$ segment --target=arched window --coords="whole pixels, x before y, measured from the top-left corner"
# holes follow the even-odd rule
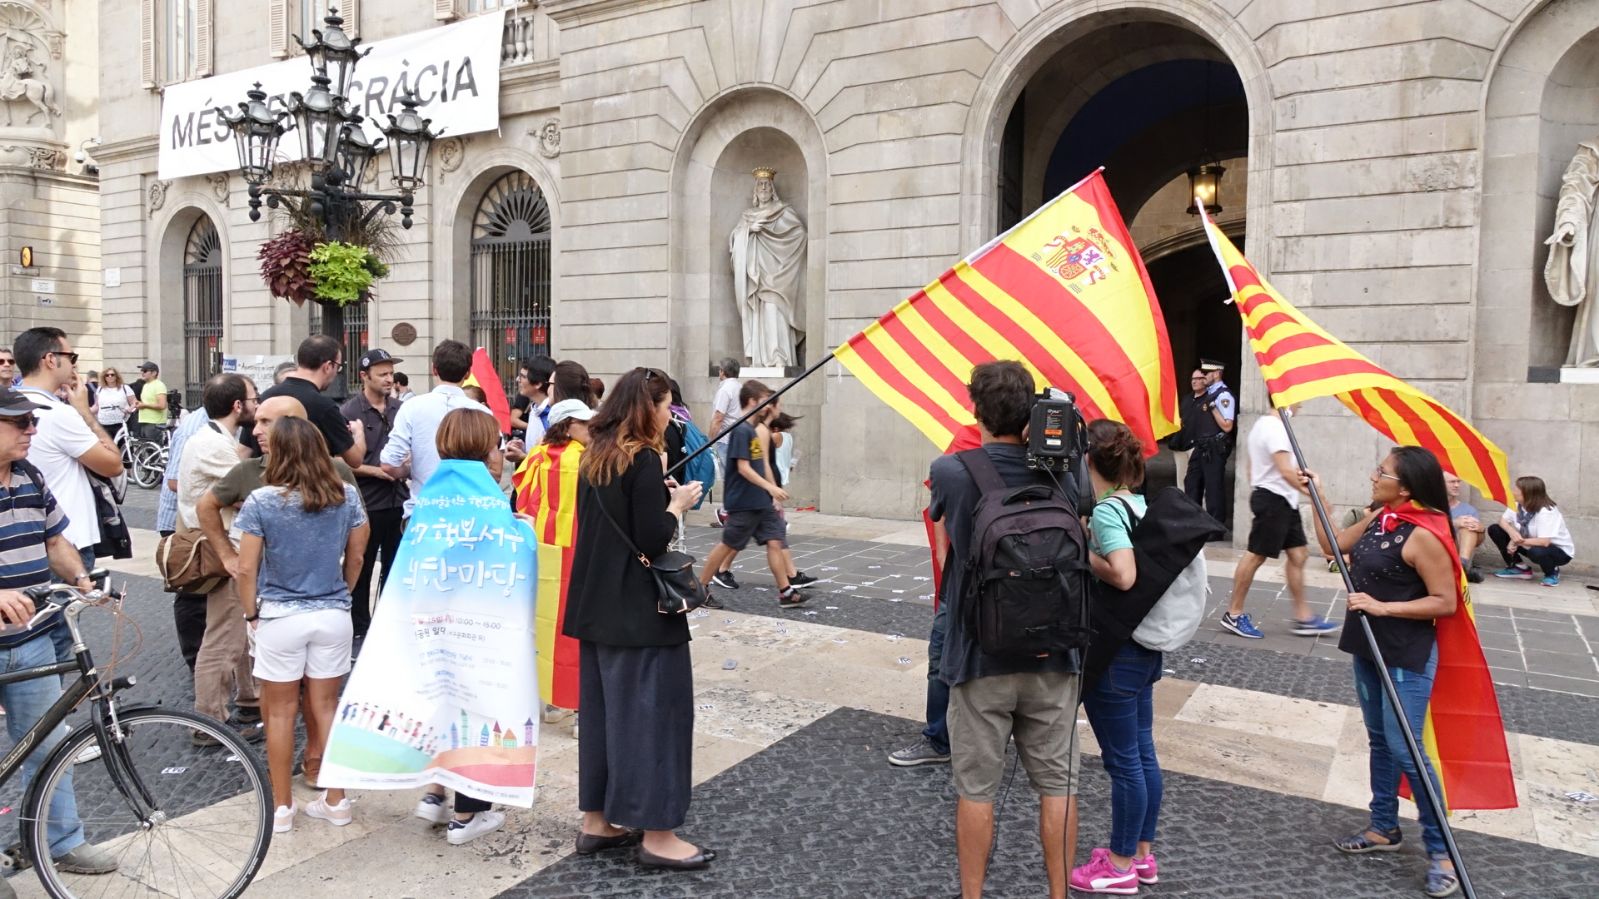
[[[205,382],[221,370],[220,339],[223,333],[223,250],[217,228],[207,216],[201,215],[191,227],[185,244],[183,276],[185,359],[185,406],[192,409],[199,405]]]
[[[474,345],[487,348],[508,391],[513,388],[518,364],[534,357],[551,355],[550,328],[551,299],[550,252],[551,214],[544,194],[528,173],[512,171],[494,181],[485,192],[475,214],[471,247],[470,324]]]

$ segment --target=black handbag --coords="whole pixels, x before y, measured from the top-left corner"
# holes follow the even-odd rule
[[[657,587],[657,611],[661,614],[682,614],[698,608],[706,602],[707,592],[693,569],[697,559],[685,552],[669,549],[652,559],[644,555],[635,545],[628,534],[608,512],[598,494],[591,485],[584,485],[589,487],[591,501],[597,505],[603,515],[638,560],[652,575]]]

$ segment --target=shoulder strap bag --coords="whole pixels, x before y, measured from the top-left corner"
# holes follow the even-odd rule
[[[596,488],[584,481],[589,494],[588,499],[596,504],[600,511],[635,557],[652,575],[657,587],[657,611],[661,614],[683,614],[700,607],[706,600],[707,594],[694,570],[696,559],[684,551],[669,549],[653,559],[649,558],[638,549],[628,534],[610,514]]]

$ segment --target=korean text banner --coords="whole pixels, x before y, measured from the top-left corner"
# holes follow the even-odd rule
[[[533,533],[517,519],[483,463],[445,460],[421,490],[357,664],[340,700],[319,779],[322,786],[397,789],[437,783],[487,801],[529,807],[533,801],[540,702],[534,656],[534,590],[537,580]]]
[[[365,129],[370,139],[379,139],[388,114],[400,112],[399,97],[414,89],[421,103],[421,115],[432,120],[431,130],[453,136],[497,129],[499,122],[499,71],[504,21],[504,10],[456,23],[375,42],[356,68],[349,92],[350,108],[366,117]],[[290,92],[306,92],[310,86],[311,67],[302,55],[281,62],[171,85],[164,87],[159,132],[158,176],[163,180],[236,169],[239,161],[230,130],[214,110],[220,106],[231,114],[256,82],[260,82],[273,109],[286,111]],[[279,144],[279,159],[296,160],[301,157],[299,133],[290,129]]]

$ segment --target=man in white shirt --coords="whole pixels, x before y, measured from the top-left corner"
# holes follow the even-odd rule
[[[724,483],[727,466],[728,437],[722,433],[727,427],[737,420],[742,410],[739,398],[742,385],[738,378],[741,370],[741,365],[737,359],[728,356],[718,362],[719,383],[713,402],[713,413],[708,436],[715,438],[721,435],[712,448],[718,467],[717,483]]]
[[[382,469],[392,477],[409,479],[410,496],[405,505],[405,515],[409,518],[416,496],[438,465],[440,460],[436,444],[436,435],[439,425],[450,411],[459,408],[471,408],[492,416],[492,411],[486,406],[467,397],[460,386],[471,370],[472,349],[459,341],[448,339],[439,344],[433,352],[432,363],[433,372],[439,383],[432,391],[403,402],[380,458]],[[498,481],[503,471],[503,458],[497,451],[488,464],[493,477]]]
[[[1284,421],[1275,413],[1268,413],[1256,421],[1247,438],[1247,472],[1252,488],[1250,506],[1253,518],[1245,556],[1237,564],[1230,607],[1219,620],[1222,628],[1247,639],[1260,639],[1265,636],[1244,611],[1245,600],[1259,567],[1269,558],[1275,559],[1286,551],[1284,571],[1295,613],[1290,632],[1302,636],[1316,636],[1336,631],[1339,626],[1310,611],[1304,593],[1304,566],[1308,558],[1308,540],[1298,508],[1299,495],[1309,493],[1301,481]],[[1290,416],[1300,408],[1296,403],[1287,409]]]
[[[246,739],[261,739],[258,690],[252,677],[245,625],[235,583],[231,578],[206,596],[205,629],[193,671],[196,712],[227,722],[229,700],[234,698],[239,710],[237,720]],[[209,421],[192,435],[184,447],[178,475],[178,523],[181,530],[200,529],[196,504],[249,453],[237,438],[239,428],[253,425],[257,393],[252,381],[240,375],[224,373],[209,380],[203,391],[203,405]],[[210,737],[195,733],[197,743],[209,746]]]
[[[35,327],[19,335],[13,349],[23,380],[22,393],[40,406],[38,431],[28,452],[28,460],[39,469],[68,519],[67,538],[80,552],[85,570],[94,570],[95,547],[101,540],[99,517],[88,471],[111,479],[123,471],[122,459],[115,445],[91,413],[86,388],[77,382],[75,367],[78,358],[63,330],[52,327]],[[61,402],[56,392],[67,387],[70,403]]]

